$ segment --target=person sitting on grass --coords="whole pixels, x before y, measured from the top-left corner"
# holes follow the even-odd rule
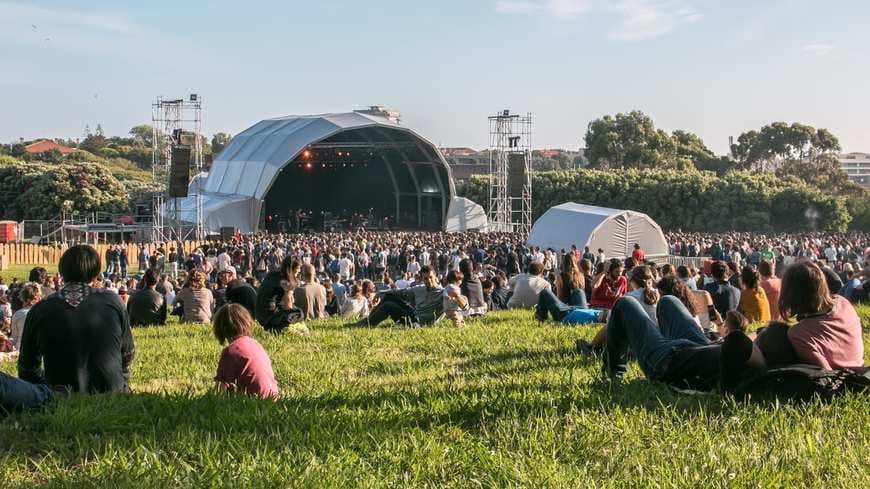
[[[379,304],[371,310],[369,316],[357,322],[354,326],[376,326],[388,318],[397,323],[413,325],[432,324],[440,318],[443,312],[442,288],[433,269],[427,266],[422,266],[420,273],[419,280],[422,284],[405,289],[388,292],[384,294]]]
[[[592,296],[589,302],[592,307],[603,309],[611,309],[616,301],[625,294],[628,288],[628,283],[626,279],[623,275],[624,268],[621,260],[613,258],[601,270],[593,280],[593,289]]]
[[[181,304],[182,310],[182,322],[187,323],[207,323],[211,322],[212,314],[215,300],[212,291],[206,287],[206,274],[198,270],[194,270],[189,274],[188,281],[177,296],[176,301]]]
[[[556,291],[556,296],[562,302],[574,306],[585,306],[587,299],[585,291],[585,278],[578,265],[573,254],[566,254],[562,258],[560,270],[554,282]]]
[[[165,325],[167,318],[167,303],[164,295],[156,291],[157,282],[159,277],[155,269],[149,269],[144,272],[143,280],[144,288],[135,292],[130,298],[127,303],[127,309],[130,316],[131,326],[142,326]]]
[[[461,292],[461,285],[464,277],[463,273],[457,270],[452,270],[447,273],[445,280],[446,285],[443,291],[443,309],[446,316],[452,323],[455,327],[463,327],[465,314],[468,309],[469,304],[468,300]]]
[[[841,368],[862,367],[864,355],[861,321],[851,303],[841,296],[830,294],[824,272],[818,266],[810,262],[800,262],[790,266],[783,275],[779,306],[779,310],[785,321],[795,315],[799,323],[788,329],[788,337],[800,361],[828,370]]]
[[[11,338],[16,350],[20,350],[23,333],[27,315],[32,306],[41,300],[42,296],[41,291],[41,287],[37,284],[33,282],[27,282],[20,289],[21,302],[22,307],[13,314],[11,324]]]
[[[769,322],[771,319],[770,307],[765,292],[759,285],[760,277],[758,272],[754,269],[747,266],[741,272],[741,282],[743,289],[740,294],[740,299],[738,310],[751,322]]]
[[[574,325],[581,324],[600,323],[606,321],[606,312],[598,309],[590,309],[585,303],[575,306],[566,304],[559,300],[551,290],[544,290],[540,292],[538,304],[535,309],[535,318],[540,322],[546,321],[550,316],[554,320],[563,324]]]
[[[714,282],[706,285],[704,288],[711,295],[715,307],[720,317],[724,317],[728,311],[737,310],[740,302],[740,290],[729,283],[728,278],[729,268],[724,262],[718,261],[711,265],[711,272]]]
[[[226,345],[220,355],[215,380],[217,389],[232,392],[238,392],[264,399],[279,397],[279,390],[274,375],[270,358],[261,345],[251,335],[253,320],[246,308],[241,305],[230,303],[218,310],[213,320],[213,332],[220,345]]]
[[[518,308],[531,308],[537,306],[539,299],[539,294],[544,290],[551,290],[551,285],[542,276],[544,268],[542,262],[531,262],[528,266],[527,273],[517,275],[510,280],[513,293],[507,303],[507,307],[511,309]]]
[[[296,278],[296,271],[298,267],[292,256],[286,256],[282,261],[278,270],[268,273],[257,290],[256,307],[256,318],[266,331],[279,333],[292,324],[303,321],[303,314],[301,310],[295,307],[294,292],[298,282]]]
[[[349,294],[347,294],[344,301],[340,307],[340,316],[347,319],[358,319],[366,317],[369,312],[369,301],[363,294],[363,289],[360,284],[355,283],[351,285]],[[327,295],[331,291],[327,287]]]
[[[27,314],[18,362],[18,372],[21,379],[32,383],[62,386],[78,393],[128,392],[129,368],[134,356],[134,345],[127,310],[116,294],[92,287],[101,270],[100,257],[94,248],[86,245],[75,245],[66,250],[59,260],[59,270],[64,282],[62,289],[35,304]]]

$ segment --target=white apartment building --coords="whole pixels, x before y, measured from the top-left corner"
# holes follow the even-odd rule
[[[852,152],[854,153],[846,153],[839,155],[839,160],[841,168],[849,177],[852,180],[864,186],[870,186],[870,154],[866,153]]]

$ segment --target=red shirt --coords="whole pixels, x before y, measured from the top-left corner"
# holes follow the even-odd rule
[[[766,296],[770,307],[771,319],[775,321],[780,321],[781,319],[778,307],[778,303],[781,290],[781,280],[777,278],[772,278],[768,279],[762,279],[759,283],[760,288],[764,290]]]
[[[804,318],[788,330],[788,337],[800,361],[818,366],[826,370],[863,366],[863,344],[861,323],[854,308],[844,297],[834,295],[835,302],[831,311],[827,314]]]
[[[614,280],[607,276],[602,281],[599,286],[594,289],[592,293],[592,297],[589,303],[591,307],[608,309],[612,309],[615,302],[626,293],[628,284],[625,277],[621,276]]]
[[[217,370],[215,380],[228,390],[242,392],[262,398],[273,398],[278,396],[279,390],[273,372],[270,359],[260,344],[254,339],[248,336],[241,336],[225,347],[222,351]]]
[[[638,265],[639,264],[643,264],[645,261],[645,254],[643,250],[641,249],[635,249],[632,253],[632,257]]]

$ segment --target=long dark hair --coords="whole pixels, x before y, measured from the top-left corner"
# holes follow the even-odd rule
[[[653,285],[653,275],[649,266],[635,266],[630,273],[630,280],[643,287],[644,290],[643,297],[644,302],[649,305],[655,305],[659,300],[659,293]]]
[[[584,276],[581,272],[573,255],[567,253],[563,256],[560,277],[564,296],[565,295],[570,296],[571,291],[578,289],[582,290],[585,286]]]
[[[698,313],[689,295],[691,292],[683,281],[673,276],[665,276],[664,278],[660,279],[656,286],[662,295],[670,295],[675,297],[682,302],[692,316],[698,315]]]
[[[793,315],[800,317],[826,312],[833,308],[834,303],[823,272],[818,266],[810,262],[802,262],[791,265],[787,268],[783,276],[779,304],[779,309],[783,318],[787,319]]]

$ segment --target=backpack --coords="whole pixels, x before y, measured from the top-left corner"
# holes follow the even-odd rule
[[[851,391],[870,391],[870,368],[852,368],[832,370],[825,370],[812,365],[796,364],[785,367],[768,370],[737,385],[732,394],[739,400],[761,401],[806,402],[817,397],[826,402],[832,400],[835,396]]]

